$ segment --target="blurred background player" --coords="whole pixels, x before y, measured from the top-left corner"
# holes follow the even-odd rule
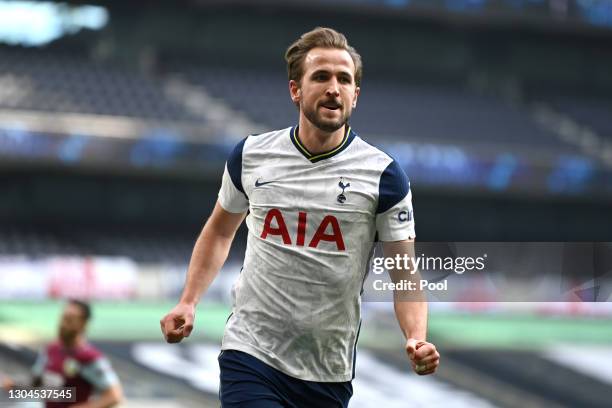
[[[91,316],[91,309],[88,303],[77,300],[69,300],[66,304],[62,313],[59,324],[58,339],[44,347],[39,353],[32,370],[32,387],[74,387],[75,397],[75,402],[46,402],[46,408],[109,408],[117,405],[122,400],[122,392],[118,377],[113,370],[109,362],[99,350],[89,343],[86,338],[86,329]],[[6,391],[15,386],[11,379],[5,376],[2,383]],[[93,398],[96,393],[100,394]]]

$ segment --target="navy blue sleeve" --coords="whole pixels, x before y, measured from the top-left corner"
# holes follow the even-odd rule
[[[243,148],[247,138],[245,138],[240,142],[238,143],[230,154],[227,161],[227,168],[231,179],[235,187],[241,192],[246,195],[244,191],[241,179],[242,169],[242,158]]]
[[[408,177],[398,163],[394,159],[382,173],[379,184],[379,194],[378,205],[376,213],[380,214],[385,212],[397,204],[406,197],[410,189],[410,185]]]

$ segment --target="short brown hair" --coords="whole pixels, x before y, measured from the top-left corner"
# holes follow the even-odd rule
[[[350,55],[355,66],[355,72],[354,74],[356,86],[360,86],[362,75],[362,64],[361,57],[353,47],[349,45],[346,37],[342,34],[330,28],[322,27],[318,27],[306,33],[305,33],[288,48],[285,54],[289,79],[299,83],[304,75],[303,63],[308,52],[314,48],[326,48],[346,50]]]
[[[67,303],[70,304],[74,305],[80,308],[83,317],[86,322],[89,321],[92,315],[90,304],[86,302],[78,299],[68,299]]]

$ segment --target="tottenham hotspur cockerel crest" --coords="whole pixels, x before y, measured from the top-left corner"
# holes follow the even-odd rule
[[[344,194],[345,189],[349,187],[350,187],[350,183],[344,184],[344,178],[341,178],[338,184],[338,186],[342,189],[341,193],[337,196],[337,201],[342,204],[346,201],[346,197]]]

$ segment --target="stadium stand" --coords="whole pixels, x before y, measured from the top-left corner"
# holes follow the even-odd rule
[[[181,264],[188,261],[193,244],[194,237],[129,231],[107,231],[102,234],[99,230],[93,231],[85,231],[53,232],[44,229],[21,228],[17,229],[6,229],[0,230],[0,255],[25,255],[35,258],[53,255],[65,255],[86,256],[91,255],[114,256],[126,256],[138,262],[161,262]]]
[[[612,116],[612,101],[606,98],[587,97],[583,96],[558,95],[548,97],[547,102],[555,109],[575,119],[578,123],[591,127],[599,136],[612,141],[612,122],[610,119]]]
[[[355,129],[370,140],[416,141],[430,143],[451,143],[463,145],[492,145],[514,149],[526,146],[544,148],[549,151],[572,152],[573,146],[563,144],[555,135],[538,126],[533,120],[528,109],[523,106],[513,106],[494,96],[479,95],[457,86],[452,87],[430,84],[399,83],[378,78],[365,78],[363,84],[361,98],[351,122]],[[235,109],[244,112],[255,121],[262,122],[272,129],[287,127],[295,122],[296,108],[289,102],[285,73],[235,68],[190,67],[184,69],[184,76],[192,83],[204,86],[214,97],[223,98]]]
[[[476,94],[458,86],[452,87],[432,84],[398,83],[378,78],[367,78],[362,90],[362,97],[352,121],[353,127],[370,140],[412,141],[428,143],[450,143],[469,146],[478,145],[493,145],[509,149],[540,148],[561,153],[575,151],[574,147],[561,141],[553,134],[537,125],[526,107],[510,104],[497,97]],[[152,77],[112,65],[94,62],[78,57],[25,50],[1,49],[0,55],[0,108],[9,109],[119,116],[125,116],[148,120],[167,120],[190,123],[202,121],[204,117],[168,97],[163,88],[169,77]],[[213,96],[226,103],[237,111],[245,113],[252,121],[271,129],[287,127],[295,121],[295,108],[288,100],[285,72],[270,70],[266,71],[241,68],[227,68],[183,66],[173,70],[195,87],[201,86]],[[609,105],[578,102],[561,96],[553,103],[610,134],[609,124],[605,116]]]
[[[179,104],[167,98],[159,80],[143,74],[120,68],[116,65],[94,62],[77,56],[57,54],[37,50],[13,49],[0,49],[0,108],[71,113],[79,113],[135,117],[144,119],[188,121],[201,121],[202,118],[186,110]]]

